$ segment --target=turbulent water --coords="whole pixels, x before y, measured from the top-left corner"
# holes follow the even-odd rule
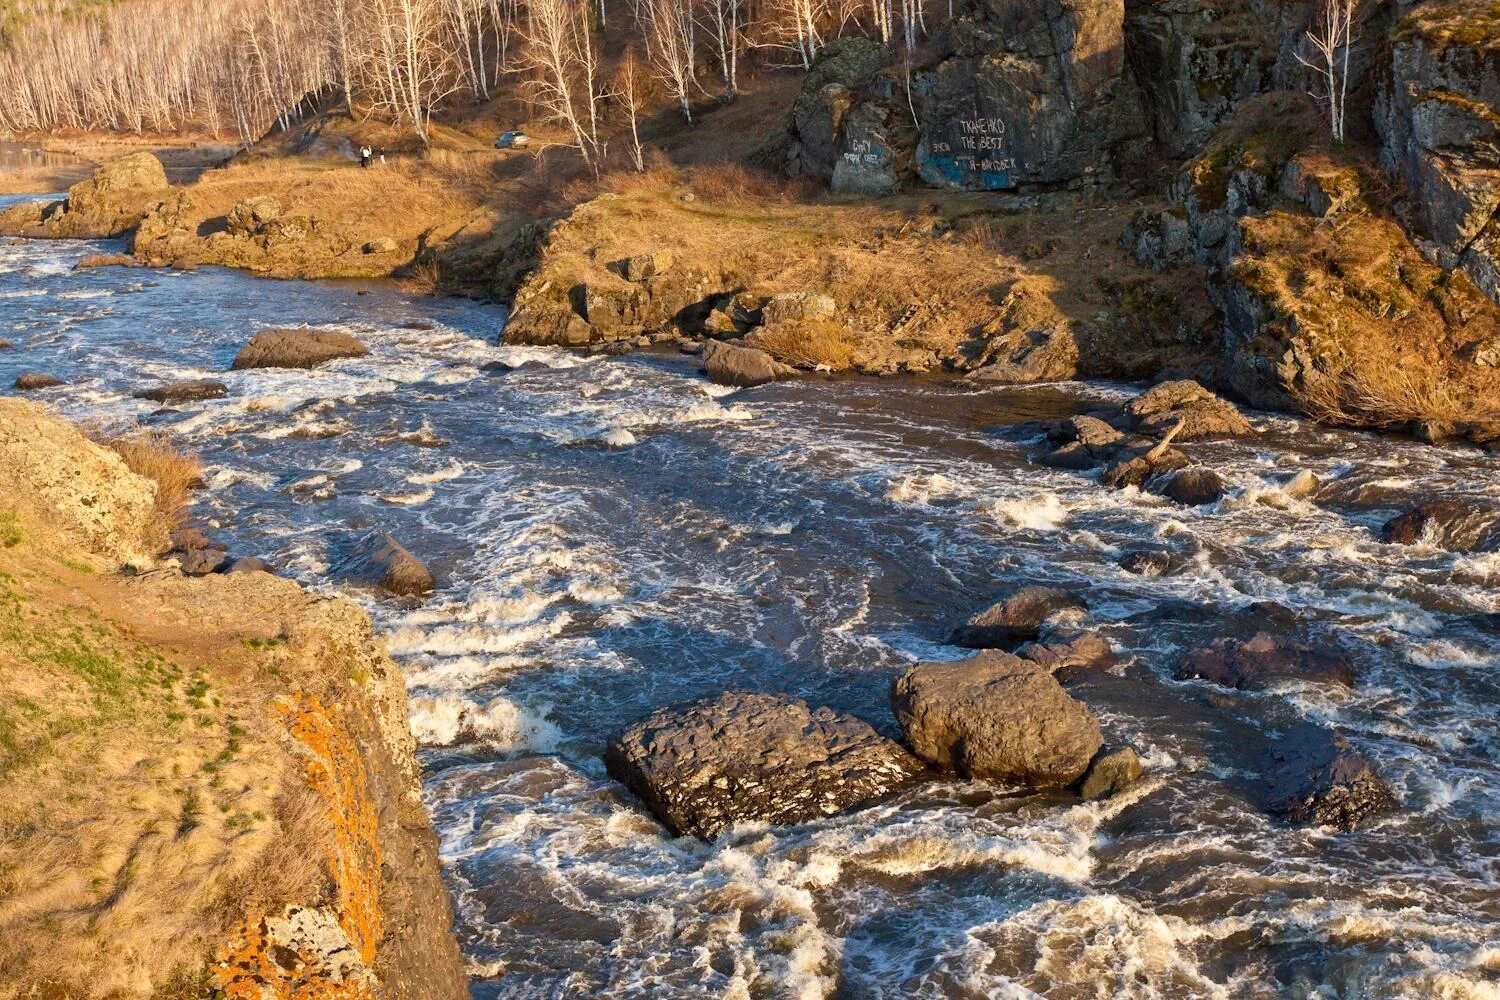
[[[404,607],[360,594],[407,673],[426,780],[478,998],[1428,997],[1500,996],[1500,599],[1500,558],[1380,545],[1377,527],[1410,498],[1435,494],[1500,497],[1496,459],[1256,414],[1257,438],[1194,448],[1227,475],[1229,499],[1195,511],[1032,464],[1038,421],[1127,397],[1124,387],[1073,384],[1002,390],[910,381],[803,381],[732,393],[710,385],[675,353],[603,359],[497,345],[502,313],[469,303],[412,299],[385,285],[270,283],[224,272],[72,271],[98,244],[0,244],[0,380],[37,369],[71,383],[39,395],[72,416],[170,429],[211,466],[199,514],[238,555],[262,555],[305,584],[340,591],[330,567],[357,532],[383,525],[431,563],[443,585],[430,602]],[[954,658],[947,630],[1009,585],[1055,583],[1081,592],[1127,665],[1082,691],[1112,738],[1142,749],[1147,779],[1102,805],[955,780],[932,780],[871,808],[797,827],[737,830],[711,845],[670,838],[604,771],[599,754],[611,734],[656,707],[737,687],[790,693],[855,713],[895,736],[887,698],[891,678],[916,658]],[[1347,834],[1282,826],[1257,809],[1254,745],[1302,718],[1337,726],[1377,764],[1401,799],[1401,811]],[[1265,599],[1299,610],[1354,656],[1361,678],[1354,692],[1293,684],[1254,694],[1172,680],[1173,659],[1185,646],[1225,634],[1227,612]],[[371,356],[306,371],[225,372],[238,347],[262,326],[341,325],[368,341]],[[220,377],[231,395],[160,414],[129,393],[150,383]],[[1117,569],[1119,554],[1142,543],[1173,548],[1188,563],[1185,573],[1151,581]],[[1290,497],[1282,486],[1305,469],[1324,483],[1311,499]],[[507,374],[480,370],[494,360],[532,363]]]

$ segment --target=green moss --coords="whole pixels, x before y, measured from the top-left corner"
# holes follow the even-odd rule
[[[13,511],[0,511],[0,547],[7,548],[12,548],[21,543],[23,537],[18,517]]]

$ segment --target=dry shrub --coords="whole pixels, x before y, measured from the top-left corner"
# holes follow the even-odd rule
[[[1296,391],[1299,401],[1308,414],[1320,422],[1346,426],[1388,428],[1427,423],[1457,427],[1500,426],[1500,402],[1466,390],[1445,377],[1396,367],[1366,365],[1347,370],[1337,376],[1311,380]]]
[[[693,193],[706,201],[724,205],[736,205],[792,200],[804,193],[800,185],[792,185],[769,173],[753,169],[737,163],[723,162],[705,164],[694,168],[688,181]]]
[[[399,275],[397,279],[400,286],[409,294],[430,296],[438,293],[442,280],[441,267],[435,256],[427,255],[412,261]]]
[[[179,448],[161,433],[150,431],[103,439],[102,443],[120,455],[131,471],[154,481],[157,485],[156,505],[169,529],[174,530],[182,525],[192,492],[202,484],[203,464],[198,457]]]
[[[756,347],[766,351],[782,362],[805,369],[841,371],[849,368],[853,362],[854,348],[853,337],[846,328],[836,323],[819,321],[802,321],[762,327],[753,334],[749,341]]]

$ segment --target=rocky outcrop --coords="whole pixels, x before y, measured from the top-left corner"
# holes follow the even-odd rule
[[[866,89],[895,57],[891,50],[873,40],[851,36],[831,41],[823,50],[804,81],[800,94],[793,104],[787,125],[788,138],[785,153],[785,169],[790,176],[808,176],[831,180],[851,151],[852,137],[846,137],[846,127],[850,131],[877,127],[875,119],[885,117],[873,106],[859,104],[858,121],[845,121]],[[855,154],[855,162],[843,168],[847,176],[850,166],[864,166],[863,153],[876,151],[873,141],[870,148]]]
[[[368,617],[353,603],[315,595],[265,573],[193,578],[166,572],[114,573],[157,547],[153,483],[128,471],[117,455],[26,402],[0,399],[0,489],[13,534],[0,549],[0,573],[20,614],[7,613],[0,634],[0,704],[39,699],[13,733],[26,741],[36,758],[10,757],[7,778],[15,783],[0,810],[11,848],[46,862],[34,872],[10,870],[5,893],[24,918],[2,917],[7,985],[21,991],[140,1000],[183,993],[237,997],[387,997],[393,1000],[457,1000],[468,995],[433,833],[424,810],[401,673],[376,642]]]
[[[373,532],[357,542],[340,562],[338,568],[339,574],[352,581],[397,596],[420,596],[433,590],[436,585],[435,578],[426,565],[389,534],[381,532]]]
[[[1383,74],[1374,119],[1381,138],[1383,166],[1409,188],[1413,224],[1430,244],[1437,263],[1446,269],[1461,267],[1495,302],[1500,303],[1500,139],[1500,18],[1484,3],[1429,0],[1402,14],[1393,35],[1388,74]]]
[[[955,645],[978,649],[1011,648],[1021,642],[1038,639],[1043,623],[1058,618],[1082,619],[1087,613],[1087,607],[1081,599],[1061,588],[1027,585],[972,617],[952,633],[951,642]]]
[[[0,493],[7,508],[18,508],[25,519],[48,525],[67,545],[106,559],[110,569],[121,565],[148,566],[168,545],[168,537],[157,511],[155,484],[132,473],[117,454],[94,444],[72,427],[54,418],[41,408],[19,400],[0,398]]]
[[[1248,640],[1222,638],[1186,653],[1178,665],[1176,674],[1179,679],[1203,679],[1222,686],[1240,689],[1259,689],[1281,681],[1299,681],[1353,687],[1355,680],[1354,665],[1347,655],[1335,648],[1317,649],[1289,638],[1260,632]]]
[[[1393,810],[1400,804],[1367,757],[1357,752],[1341,735],[1306,723],[1289,730],[1273,743],[1267,753],[1267,811],[1292,823],[1329,826],[1346,831],[1371,818]]]
[[[263,227],[281,218],[283,211],[281,203],[275,196],[263,195],[245,199],[235,204],[226,218],[227,231],[232,234],[242,236],[252,236],[261,231]]]
[[[896,681],[892,696],[893,709],[908,743],[918,755],[934,765],[972,777],[1031,787],[1066,786],[1082,777],[1102,743],[1098,721],[1088,708],[1068,695],[1044,665],[990,649],[962,662],[918,664]]]
[[[0,213],[0,234],[34,237],[94,239],[117,237],[134,231],[143,216],[169,195],[170,189],[162,164],[151,153],[141,152],[121,157],[102,166],[89,178],[70,187],[66,200],[48,204],[30,203],[15,206]]]
[[[236,356],[232,365],[232,369],[277,368],[310,369],[332,360],[368,356],[368,348],[357,338],[343,331],[319,329],[276,329],[259,332]]]
[[[1388,521],[1382,528],[1381,537],[1388,544],[1413,545],[1423,544],[1458,552],[1500,551],[1500,508],[1481,501],[1449,499],[1436,499],[1422,502]]]
[[[897,744],[879,735],[866,723],[828,708],[811,708],[799,698],[731,691],[713,700],[658,711],[630,727],[610,745],[605,758],[610,774],[637,794],[653,813],[675,833],[711,840],[737,822],[797,823],[841,812],[893,791],[923,769],[921,764]]]

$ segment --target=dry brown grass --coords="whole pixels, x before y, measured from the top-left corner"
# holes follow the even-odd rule
[[[1438,372],[1361,365],[1333,377],[1314,380],[1302,388],[1298,397],[1310,416],[1322,423],[1354,427],[1405,428],[1424,424],[1454,430],[1500,428],[1500,398],[1474,394],[1472,387],[1464,386]]]
[[[787,364],[810,370],[843,371],[849,369],[854,360],[855,346],[854,338],[846,328],[833,322],[803,321],[760,328],[751,335],[749,342]]]
[[[156,506],[170,531],[182,527],[193,491],[201,485],[204,465],[197,456],[183,450],[162,433],[149,431],[103,439],[99,441],[119,454],[130,470],[153,481],[157,484]]]

